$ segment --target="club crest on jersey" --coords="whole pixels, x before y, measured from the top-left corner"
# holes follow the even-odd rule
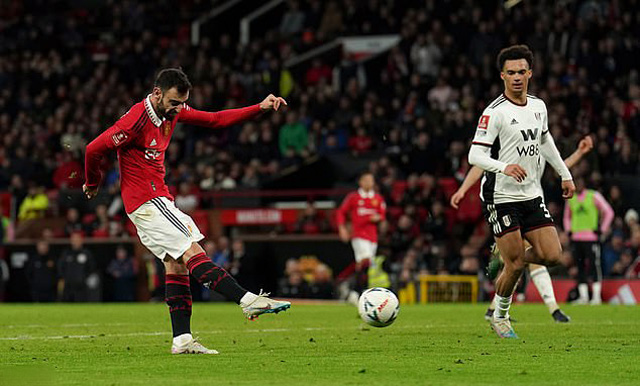
[[[489,127],[488,126],[490,116],[488,115],[482,115],[479,121],[478,125],[478,129],[485,130]]]
[[[507,227],[511,225],[511,219],[509,215],[506,215],[502,217],[503,223]]]
[[[374,198],[374,199],[371,200],[372,207],[373,206],[377,206],[379,202],[378,201],[378,200]]]
[[[113,142],[115,146],[118,146],[124,141],[128,138],[127,134],[123,131],[122,130],[116,133],[111,136]]]

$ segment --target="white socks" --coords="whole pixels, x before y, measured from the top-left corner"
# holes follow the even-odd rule
[[[602,302],[601,295],[601,282],[593,282],[592,285],[592,298],[591,303],[595,304],[599,304]]]
[[[579,299],[578,300],[582,303],[587,303],[589,300],[588,288],[588,284],[584,283],[580,283],[578,286],[579,295]]]
[[[501,318],[509,318],[509,309],[511,304],[512,296],[505,297],[499,296],[501,295],[496,294],[494,299],[496,307],[494,313],[494,319]]]
[[[242,307],[245,307],[254,302],[258,297],[258,295],[248,291],[240,300],[240,304],[238,304]]]
[[[173,345],[179,347],[183,347],[193,339],[192,335],[190,333],[186,333],[175,337],[173,339]]]
[[[541,266],[541,267],[529,272],[532,280],[549,311],[551,314],[559,308],[555,297],[550,274],[545,266]]]

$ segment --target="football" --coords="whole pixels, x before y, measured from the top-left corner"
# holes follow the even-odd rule
[[[399,310],[399,302],[395,294],[391,291],[385,288],[376,287],[364,291],[360,297],[358,303],[359,314],[363,321],[372,326],[377,327],[385,327],[391,325],[397,317]]]

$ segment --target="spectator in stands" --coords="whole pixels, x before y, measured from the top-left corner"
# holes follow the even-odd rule
[[[280,33],[285,36],[292,35],[296,34],[302,31],[303,27],[304,27],[305,15],[300,9],[300,6],[297,0],[289,1],[289,7],[288,11],[284,14],[281,20],[280,27]]]
[[[97,266],[92,253],[84,247],[82,233],[76,232],[71,234],[70,241],[70,249],[65,250],[59,260],[57,266],[59,282],[58,289],[62,294],[61,301],[68,302],[83,302],[89,299],[90,282],[96,274]]]
[[[373,147],[373,141],[370,135],[367,133],[365,127],[359,126],[356,130],[356,134],[349,139],[349,146],[351,153],[355,156],[360,156],[365,154],[371,151]],[[353,120],[360,118],[357,117]]]
[[[309,292],[308,285],[304,279],[299,262],[295,259],[290,259],[286,261],[285,272],[285,276],[281,279],[280,279],[278,292],[279,296],[289,298],[302,298],[307,297]]]
[[[332,276],[331,271],[327,265],[323,264],[318,264],[315,269],[313,273],[313,279],[309,286],[309,297],[317,299],[330,299],[334,297],[334,290],[332,280]]]
[[[32,184],[29,188],[28,193],[20,205],[18,216],[19,220],[23,221],[35,219],[44,217],[45,213],[49,206],[49,201],[47,195],[44,193],[42,188]]]
[[[217,244],[217,248],[212,260],[214,264],[223,268],[228,271],[231,267],[231,251],[229,248],[229,239],[225,236],[221,236],[218,240]]]
[[[115,236],[115,229],[112,230],[111,221],[108,216],[107,210],[107,206],[103,204],[100,204],[96,206],[94,215],[86,226],[87,233],[96,238],[105,238],[111,236]],[[71,233],[74,231],[70,229]]]
[[[135,289],[137,269],[133,258],[128,252],[124,246],[118,246],[116,249],[116,253],[115,258],[111,260],[107,268],[107,273],[113,278],[113,300],[119,302],[135,301]]]
[[[69,237],[75,233],[79,233],[83,235],[85,234],[85,227],[81,221],[80,216],[78,209],[74,208],[71,208],[67,210],[66,221],[64,228],[64,236]]]
[[[308,143],[307,130],[303,124],[298,119],[298,115],[295,111],[291,110],[286,113],[286,123],[281,127],[279,135],[279,146],[280,154],[286,157],[301,155],[303,150],[307,147]],[[292,149],[293,155],[291,152]]]
[[[435,200],[431,206],[430,214],[424,224],[422,229],[429,239],[435,242],[440,242],[444,241],[447,235],[447,219],[445,213],[445,208],[443,204],[440,200]]]
[[[610,240],[603,248],[602,259],[602,266],[603,274],[605,277],[609,275],[615,263],[620,260],[620,258],[625,248],[624,245],[624,236],[622,232],[618,231],[614,231]]]
[[[190,213],[198,208],[198,197],[193,192],[194,189],[191,183],[185,181],[180,183],[178,188],[178,192],[175,196],[175,204],[177,208],[186,213]]]
[[[301,216],[296,223],[294,228],[296,233],[309,234],[307,235],[325,233],[329,231],[329,226],[328,221],[324,217],[320,215],[316,208],[314,203],[310,202],[307,202],[306,206]]]
[[[56,264],[56,260],[50,250],[49,243],[45,240],[39,240],[36,245],[36,249],[35,253],[31,254],[26,269],[26,274],[30,284],[32,300],[36,302],[52,302],[56,300],[57,273]]]

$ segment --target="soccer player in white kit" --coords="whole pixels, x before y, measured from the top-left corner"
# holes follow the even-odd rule
[[[565,323],[571,320],[559,307],[556,300],[550,275],[545,266],[527,262],[527,266],[532,280],[549,311],[553,318],[556,322]],[[469,171],[459,189],[451,196],[450,203],[455,209],[459,209],[459,204],[465,196],[467,192],[482,176],[483,170],[474,165]],[[583,156],[590,152],[593,147],[593,141],[591,137],[587,136],[580,140],[576,150],[568,157],[564,161],[568,168],[571,168],[581,160]],[[485,315],[488,321],[492,319],[495,309],[495,297]],[[538,176],[542,176],[546,163],[542,159],[540,164],[541,172]],[[496,247],[495,252],[500,259],[500,251]],[[525,242],[526,249],[531,248],[531,245]],[[525,259],[527,258],[527,254],[525,254]]]
[[[557,171],[562,180],[563,197],[567,199],[573,196],[575,188],[571,174],[560,155],[548,128],[547,108],[543,100],[527,94],[528,82],[532,75],[533,54],[526,45],[516,45],[504,49],[499,53],[497,62],[504,85],[504,93],[493,101],[484,111],[479,121],[469,154],[469,163],[485,170],[480,195],[483,205],[483,213],[493,231],[497,245],[504,259],[505,265],[496,282],[496,308],[490,325],[501,338],[517,338],[509,319],[511,297],[525,265],[525,238],[531,245],[529,261],[544,265],[557,265],[561,258],[562,250],[554,224],[542,198],[540,186],[540,163],[543,157]]]

